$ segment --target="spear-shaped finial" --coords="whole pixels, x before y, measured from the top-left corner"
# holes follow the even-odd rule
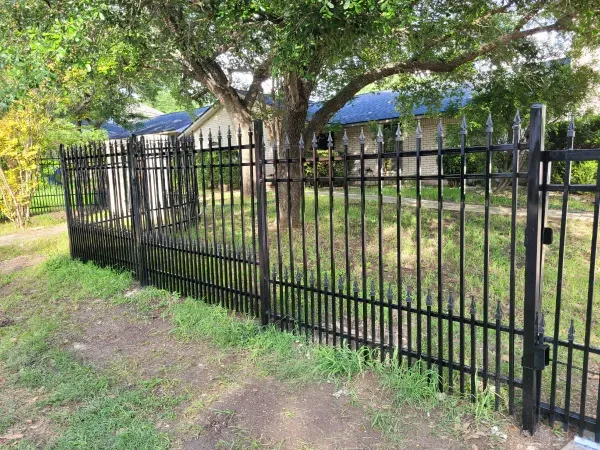
[[[426,306],[430,307],[431,305],[432,307],[432,298],[431,289],[428,289],[426,300]]]
[[[284,268],[284,279],[287,283],[288,279],[288,268],[286,265]]]
[[[370,289],[370,296],[373,297],[375,296],[375,282],[372,278],[371,280]]]
[[[284,137],[284,148],[287,152],[288,151],[291,149],[291,146],[288,134],[286,133]]]
[[[276,280],[277,278],[277,272],[275,264],[272,269],[272,276],[273,280]]]
[[[466,118],[463,114],[462,120],[460,125],[460,129],[459,133],[462,135],[467,135],[468,131],[467,120],[466,122]]]
[[[365,142],[365,137],[363,128],[361,127],[360,135],[359,136],[359,140],[360,144],[364,144]]]
[[[496,320],[500,321],[502,318],[502,312],[500,302],[499,300],[497,303],[496,313],[496,317],[495,315]]]
[[[314,270],[311,270],[309,278],[309,282],[312,288],[313,286],[314,288],[315,281],[314,274]]]
[[[296,281],[298,285],[300,284],[302,275],[301,276],[301,271],[298,269],[296,273]]]
[[[338,281],[338,290],[341,291],[343,290],[344,282],[344,276],[342,275],[340,275]]]
[[[333,140],[331,130],[328,134],[327,143],[328,143],[328,147],[332,147],[333,145]]]
[[[489,112],[487,121],[486,122],[486,131],[487,133],[491,133],[493,130],[493,124],[491,112]]]
[[[238,128],[237,133],[239,138],[240,137],[241,140],[242,131],[241,124],[238,124]]]
[[[298,146],[300,150],[304,149],[304,140],[302,135],[300,135],[299,142],[298,141]]]
[[[412,287],[408,286],[407,289],[406,303],[409,305],[412,303],[412,296],[411,298],[412,291]]]
[[[390,282],[388,285],[387,298],[390,304],[393,298],[392,284]]]
[[[327,273],[325,273],[324,278],[323,286],[325,291],[328,291],[329,287],[329,279]]]
[[[568,137],[574,137],[575,135],[575,129],[574,114],[571,114],[570,122],[568,127],[567,134]]]
[[[343,141],[343,145],[346,146],[347,146],[349,141],[348,142],[348,138],[347,133],[345,128],[344,131],[344,132],[342,140]]]
[[[437,136],[438,138],[442,138],[444,134],[444,130],[442,122],[442,121],[441,117],[438,122],[437,131]]]
[[[317,148],[317,144],[318,142],[317,138],[316,133],[313,133],[312,144],[313,148]]]
[[[449,293],[448,306],[448,311],[451,312],[453,311],[454,303],[453,293],[451,292]]]
[[[208,139],[209,141],[212,140],[212,131],[210,127],[209,126],[208,135]]]
[[[417,121],[416,134],[416,138],[419,139],[423,137],[423,133],[422,131],[420,119]]]
[[[476,311],[476,307],[475,300],[474,296],[471,296],[470,314],[473,316],[475,315]]]
[[[221,131],[221,127],[219,125],[218,130],[218,134],[217,132],[218,139],[221,139],[222,135]]]
[[[568,332],[568,339],[569,341],[573,341],[574,340],[575,332],[574,321],[575,320],[571,319],[571,323]]]
[[[354,281],[353,290],[356,295],[359,291],[359,288],[358,281],[355,279]]]
[[[231,136],[231,128],[229,124],[228,123],[227,135],[229,139]]]
[[[381,123],[378,127],[378,133],[377,131],[376,141],[379,143],[383,143],[383,135]]]
[[[520,114],[518,109],[517,109],[513,122],[513,128],[517,128],[520,126],[521,122]]]
[[[395,135],[395,139],[398,143],[399,142],[403,140],[403,136],[401,130],[400,123],[398,123]]]

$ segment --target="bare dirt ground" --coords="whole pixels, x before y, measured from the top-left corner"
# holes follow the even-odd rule
[[[44,261],[46,257],[42,255],[23,255],[3,261],[0,261],[0,274],[4,274],[4,275],[21,270],[28,267],[33,267],[39,264]]]
[[[15,232],[10,234],[0,235],[0,246],[13,245],[36,240],[43,238],[55,236],[66,231],[67,227],[66,222],[51,226],[45,226],[33,227],[20,231]],[[65,213],[55,213],[55,217],[60,217]]]
[[[465,449],[501,448],[525,450],[563,448],[569,436],[558,437],[548,428],[543,428],[532,438],[522,436],[516,424],[502,427],[507,434],[506,440],[492,436],[487,430],[474,430],[469,422],[456,425],[453,436],[439,429],[438,423],[443,417],[407,406],[401,421],[400,440],[392,444],[371,427],[371,419],[366,412],[369,408],[384,408],[389,399],[385,398],[373,376],[360,377],[351,387],[357,398],[353,398],[346,392],[340,395],[339,387],[329,383],[314,383],[298,386],[259,375],[244,353],[236,351],[225,353],[206,342],[181,342],[171,333],[172,325],[160,316],[160,311],[143,314],[128,306],[111,306],[100,301],[83,307],[73,315],[73,328],[62,344],[76,353],[79,359],[98,368],[115,370],[129,382],[156,377],[171,380],[167,385],[175,392],[186,392],[190,396],[178,409],[178,418],[170,423],[157,424],[164,430],[173,433],[175,448],[190,449],[245,448],[318,449],[373,449],[386,448]]]

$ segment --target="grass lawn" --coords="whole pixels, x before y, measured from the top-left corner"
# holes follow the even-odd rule
[[[483,391],[474,403],[457,396],[439,395],[428,374],[393,362],[380,363],[363,353],[305,343],[300,337],[271,328],[261,329],[255,322],[194,299],[185,299],[151,287],[139,289],[128,274],[69,260],[65,233],[23,247],[16,242],[0,259],[44,255],[45,260],[38,265],[0,274],[0,311],[13,323],[0,329],[0,446],[23,449],[36,448],[180,448],[185,446],[207,448],[346,448],[353,445],[368,448],[448,448],[466,442],[480,447],[514,448],[540,441],[544,446],[561,445],[569,436],[545,427],[533,438],[523,438],[511,419],[493,411],[493,395]]]
[[[573,212],[593,212],[593,195],[587,194],[580,194],[576,195],[571,195],[569,202],[569,210]],[[485,192],[480,186],[467,186],[465,193],[465,200],[467,204],[483,205],[485,201]],[[512,199],[511,186],[500,192],[493,192],[490,198],[490,202],[491,206],[512,207]],[[443,201],[460,203],[460,188],[455,186],[445,186],[443,190]],[[423,200],[437,200],[438,196],[438,187],[424,184],[421,190]],[[561,210],[562,205],[562,193],[551,193],[549,196],[549,208]],[[526,186],[520,186],[518,192],[518,207],[525,208],[527,203],[527,195]],[[416,198],[416,190],[415,185],[407,183],[402,189],[402,195],[406,198]],[[396,197],[396,189],[395,185],[385,185],[382,190],[383,195]],[[369,186],[365,191],[370,195],[377,195],[377,187]],[[360,193],[360,188],[353,186],[349,188],[349,192]],[[343,192],[343,188],[337,188],[336,190]]]
[[[344,219],[345,211],[343,198],[333,197],[332,222],[329,215],[330,205],[328,197],[318,197],[318,233],[316,228],[314,195],[305,196],[304,246],[302,228],[289,230],[287,222],[278,217],[274,191],[268,193],[268,214],[270,262],[280,279],[294,267],[304,280],[304,258],[307,273],[321,269],[321,287],[326,275],[337,292],[338,278],[350,275],[351,284],[357,280],[361,296],[364,288],[369,293],[371,281],[375,281],[376,297],[386,299],[389,284],[392,292],[393,303],[398,301],[397,282],[399,277],[396,205],[382,204],[382,226],[379,230],[377,200],[367,199],[365,213],[365,260],[366,284],[362,281],[361,216],[360,201],[349,199],[347,230]],[[576,343],[584,343],[592,235],[592,222],[568,219],[567,226],[560,320],[556,321],[556,288],[558,280],[558,266],[560,222],[552,221],[548,223],[554,232],[554,242],[546,247],[542,310],[545,316],[545,333],[550,337],[558,327],[560,339],[566,340],[571,319],[574,323]],[[501,306],[502,324],[508,326],[510,302],[511,233],[515,233],[516,242],[515,265],[515,324],[518,329],[523,327],[523,307],[525,251],[524,240],[525,218],[518,218],[516,230],[512,230],[510,216],[490,215],[488,295],[489,322],[494,323],[497,303]],[[470,298],[474,297],[478,320],[482,318],[486,303],[484,299],[484,214],[467,211],[465,227],[465,316],[469,317]],[[455,315],[459,315],[459,239],[460,225],[458,212],[446,211],[443,218],[443,238],[442,261],[443,290],[442,311],[446,312],[450,292],[455,297]],[[421,221],[421,264],[424,305],[426,290],[431,289],[433,296],[433,310],[437,311],[438,243],[438,211],[423,209]],[[235,242],[238,249],[242,246],[239,195],[234,195],[233,231],[229,193],[225,192],[223,208],[224,228],[221,218],[220,193],[216,192],[214,228],[212,223],[211,198],[208,194],[206,222],[208,238],[212,242],[214,230],[218,241]],[[406,206],[402,210],[401,221],[402,231],[401,238],[402,298],[404,302],[407,287],[415,288],[417,263],[415,207]],[[557,355],[557,405],[563,405],[566,373],[566,349],[559,347]],[[582,352],[576,351],[574,355],[574,369],[571,406],[575,411],[579,406],[581,380]],[[500,345],[500,373],[508,376],[508,334],[502,333]],[[600,323],[600,308],[593,308],[591,317],[592,329],[589,342],[595,347],[600,347],[600,332],[594,324]],[[594,417],[598,393],[597,383],[592,381],[587,392],[586,412]],[[489,373],[495,373],[495,330],[489,330]],[[515,373],[521,377],[521,338],[515,337]],[[245,219],[246,246],[251,244],[250,208],[246,198]],[[551,369],[544,371],[543,400],[549,401]],[[477,335],[477,367],[483,366],[482,334],[480,329]],[[431,339],[433,353],[437,354],[437,321],[433,318]],[[600,359],[593,354],[590,359],[590,375],[600,371]],[[275,307],[280,311],[290,307],[289,301],[276,294]],[[466,361],[470,361],[470,340],[468,328],[464,343]],[[460,345],[456,324],[453,335],[456,362]],[[367,312],[388,321],[388,308],[384,307],[383,316],[379,311]],[[383,291],[379,292],[380,256],[382,264]],[[413,349],[417,338],[415,325],[412,334]],[[444,347],[449,338],[444,322]],[[561,208],[561,200],[554,199],[554,207]],[[431,196],[436,189],[429,187],[425,191]],[[378,241],[379,231],[383,237],[381,250]],[[395,328],[398,317],[394,313],[392,319]],[[502,396],[505,403],[507,394],[503,387]],[[519,207],[525,206],[520,196]],[[205,224],[201,221],[200,236]],[[329,238],[333,227],[333,241]]]

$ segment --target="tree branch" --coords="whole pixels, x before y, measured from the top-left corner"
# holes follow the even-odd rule
[[[423,72],[446,73],[451,72],[464,65],[482,56],[490,53],[511,42],[544,32],[555,31],[562,29],[574,19],[574,15],[566,15],[552,24],[529,29],[521,30],[522,20],[512,32],[503,35],[492,41],[487,43],[472,51],[468,52],[449,60],[426,60],[422,61],[413,59],[406,61],[388,64],[372,70],[367,71],[353,79],[335,95],[324,103],[321,107],[312,117],[307,126],[307,134],[309,135],[322,129],[336,112],[355,96],[361,89],[370,84],[396,74]]]
[[[258,95],[262,90],[262,83],[269,77],[274,55],[269,54],[267,58],[255,69],[252,82],[249,87],[248,91],[244,99],[244,102],[248,109],[251,110],[255,102]]]

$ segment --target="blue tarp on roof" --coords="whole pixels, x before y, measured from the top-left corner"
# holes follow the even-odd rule
[[[360,123],[371,121],[378,121],[398,118],[399,114],[396,108],[398,93],[390,91],[381,91],[362,94],[356,96],[342,107],[332,118],[329,123],[347,124]],[[461,96],[450,96],[443,99],[441,107],[438,112],[445,112],[451,104],[457,104],[460,106],[464,106],[470,98],[470,92],[465,91]],[[426,106],[422,105],[413,108],[413,114],[416,116],[425,115],[428,111]],[[313,103],[309,105],[308,117],[310,118],[320,107],[322,103]]]

